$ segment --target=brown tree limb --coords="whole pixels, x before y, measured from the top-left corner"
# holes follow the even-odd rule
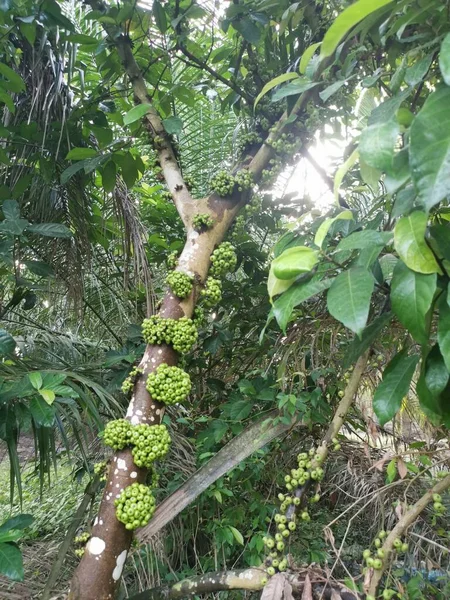
[[[280,422],[273,426],[269,423],[279,412],[273,411],[262,419],[252,425],[225,445],[219,452],[183,483],[181,487],[162,502],[158,507],[148,525],[137,532],[138,541],[146,542],[172,520],[214,482],[260,448],[287,431],[302,424],[294,420],[287,425]]]
[[[433,494],[439,494],[450,488],[450,475],[447,476],[438,482],[421,497],[401,518],[386,538],[382,548],[384,552],[383,565],[383,569],[370,569],[370,576],[365,588],[369,595],[375,596],[384,572],[390,563],[395,554],[394,547],[394,540],[403,536],[410,525],[414,523],[422,512],[433,500]]]
[[[131,597],[130,600],[177,600],[194,595],[209,594],[220,591],[235,590],[260,591],[266,586],[267,577],[265,570],[257,568],[248,568],[248,569],[209,573],[201,576],[188,578],[169,586],[147,590]],[[337,583],[332,585],[323,583],[323,577],[320,582],[314,581],[314,572],[309,576],[313,579],[312,586],[314,598],[325,600],[359,600],[356,595],[343,588]],[[292,573],[290,574],[279,574],[274,577],[283,579],[289,583],[295,592],[302,593],[305,586],[304,573]]]

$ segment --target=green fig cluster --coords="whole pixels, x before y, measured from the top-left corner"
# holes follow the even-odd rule
[[[373,541],[373,551],[369,548],[364,550],[362,556],[367,566],[367,567],[379,570],[383,568],[383,563],[385,556],[385,552],[383,548],[383,542],[389,533],[388,531],[380,530]],[[399,538],[396,538],[393,543],[393,550],[399,553],[405,553],[408,549],[408,544],[404,542]]]
[[[187,297],[192,292],[193,284],[193,277],[190,275],[181,271],[173,271],[168,274],[166,278],[166,282],[177,297],[182,299]]]
[[[252,146],[262,143],[263,139],[258,133],[253,131],[254,132],[249,132],[241,136],[238,145],[238,152],[243,153]]]
[[[175,350],[181,354],[187,354],[191,349],[197,340],[198,334],[195,324],[192,320],[186,317],[177,320],[169,318],[165,319],[156,314],[143,321],[142,329],[144,340],[149,344],[161,345],[162,344],[172,345]]]
[[[138,377],[138,375],[143,373],[143,370],[137,367],[134,367],[130,372],[128,376],[124,381],[122,384],[121,389],[124,394],[127,394],[132,391],[133,388],[137,377]]]
[[[232,174],[228,173],[227,171],[221,170],[216,175],[211,178],[210,185],[211,189],[221,197],[226,197],[232,195],[234,188],[235,184],[235,180]]]
[[[123,490],[115,501],[116,513],[117,519],[124,524],[127,530],[133,530],[139,527],[145,526],[150,520],[155,510],[155,499],[150,489],[143,484],[135,482]]]
[[[110,447],[115,450],[121,450],[129,444],[129,438],[132,426],[132,424],[127,419],[116,419],[108,422],[105,427],[103,435],[103,441],[105,445]]]
[[[432,497],[433,501],[433,508],[436,515],[437,516],[442,516],[446,511],[446,509],[442,502],[442,497],[439,493],[434,493]]]
[[[222,276],[228,272],[231,272],[235,270],[237,262],[237,258],[235,250],[233,246],[230,242],[223,242],[214,250],[211,256],[211,267],[210,272],[213,277],[218,277]]]
[[[310,479],[317,482],[322,480],[324,473],[322,466],[322,457],[312,448],[308,453],[304,452],[297,455],[298,469],[291,469],[291,474],[285,476],[285,485],[287,490],[290,491],[302,486]]]
[[[154,461],[163,457],[168,452],[170,441],[170,437],[165,425],[150,425],[146,424],[132,425],[128,420],[122,419],[108,422],[106,426],[103,437],[104,444],[116,450],[120,450],[128,446],[133,446],[132,453],[134,462],[136,466],[149,468]]]
[[[100,477],[100,481],[106,481],[106,477],[107,463],[106,461],[100,461],[102,462],[95,463],[93,468],[94,472],[95,475],[99,475]]]
[[[179,256],[177,251],[170,252],[166,259],[167,264],[170,269],[175,269],[178,264],[178,260]]]
[[[179,367],[173,366],[169,366],[164,362],[152,373],[148,377],[146,384],[147,389],[151,395],[153,399],[161,402],[167,405],[172,405],[178,403],[183,402],[189,394],[191,389],[191,382],[189,374]]]
[[[338,438],[333,438],[332,440],[333,446],[333,450],[335,451],[339,451],[341,448],[341,444],[339,442]]]
[[[193,218],[193,226],[196,231],[200,231],[204,230],[209,229],[214,225],[214,221],[212,217],[205,213],[198,213]]]
[[[200,327],[205,321],[206,318],[206,314],[204,308],[198,305],[197,305],[194,310],[193,321],[196,326],[196,327]]]
[[[222,286],[221,281],[212,277],[208,277],[205,283],[205,285],[200,294],[201,294],[202,301],[205,307],[212,308],[220,302],[222,298]]]
[[[244,214],[247,219],[252,217],[257,214],[260,214],[262,209],[262,197],[258,194],[254,194],[251,199],[249,203],[244,207]]]
[[[86,532],[82,532],[82,533],[74,538],[74,542],[77,546],[78,545],[84,546],[82,547],[75,548],[74,552],[77,557],[81,559],[83,556],[85,552],[85,548],[84,547],[86,543],[90,538],[90,533]]]
[[[130,436],[130,442],[133,446],[132,450],[133,460],[137,467],[149,468],[155,460],[163,458],[168,452],[170,445],[170,436],[165,425],[155,425],[139,424],[132,428]]]
[[[244,169],[237,172],[235,176],[235,183],[239,192],[246,190],[252,189],[254,182],[253,175],[248,169]]]

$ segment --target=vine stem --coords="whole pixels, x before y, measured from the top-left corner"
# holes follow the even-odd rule
[[[391,560],[394,554],[394,539],[403,537],[408,527],[414,523],[423,511],[433,500],[433,494],[439,494],[450,488],[450,475],[447,476],[438,482],[421,497],[404,515],[398,522],[386,538],[382,548],[384,552],[383,565],[382,569],[371,569],[369,578],[365,586],[367,594],[375,596],[384,572]]]

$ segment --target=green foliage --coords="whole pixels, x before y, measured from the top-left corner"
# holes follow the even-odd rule
[[[28,514],[20,514],[5,521],[0,527],[0,573],[10,579],[17,581],[22,581],[24,577],[22,554],[16,543],[23,535],[23,530],[29,527],[33,521],[33,517]]]

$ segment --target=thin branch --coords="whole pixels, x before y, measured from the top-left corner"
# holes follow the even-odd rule
[[[426,507],[433,501],[433,494],[439,494],[450,488],[450,475],[448,475],[437,483],[430,489],[407,511],[388,535],[382,547],[384,552],[383,565],[382,569],[371,569],[371,576],[366,586],[366,590],[369,595],[376,596],[376,592],[385,571],[395,554],[394,549],[394,542],[396,538],[401,538],[405,533],[409,526],[413,524]]]

